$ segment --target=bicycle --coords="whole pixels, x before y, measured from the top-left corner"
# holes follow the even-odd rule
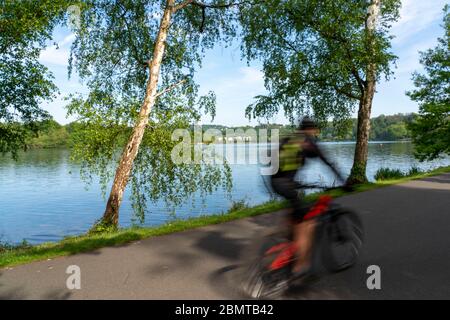
[[[352,266],[356,263],[363,242],[363,228],[361,220],[355,212],[344,208],[333,202],[333,198],[328,195],[321,195],[313,205],[309,206],[305,219],[316,219],[317,222],[313,247],[311,275],[318,275],[323,268],[329,272],[340,272]],[[296,248],[292,240],[292,233],[285,230],[271,235],[260,247],[255,258],[245,269],[241,283],[241,291],[250,297],[259,299],[272,298],[279,295],[288,289],[291,285],[289,280],[291,267],[296,258]],[[338,189],[318,186],[304,185],[300,188],[318,188],[327,190]]]

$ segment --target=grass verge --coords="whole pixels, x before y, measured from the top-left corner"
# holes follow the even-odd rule
[[[91,251],[104,247],[121,245],[153,236],[158,236],[198,228],[203,226],[217,224],[239,219],[277,211],[287,206],[286,202],[280,201],[272,201],[250,208],[246,208],[228,213],[192,218],[184,220],[175,220],[161,226],[155,227],[135,227],[124,229],[108,233],[70,237],[55,243],[47,243],[35,246],[31,246],[24,244],[18,246],[0,245],[0,268],[9,267],[30,262],[48,259],[60,256],[64,256]],[[357,186],[353,192],[361,192],[374,189],[415,179],[427,177],[450,172],[450,166],[435,169],[426,173],[420,173],[416,175],[393,180],[378,181],[375,183],[370,183]],[[339,189],[326,192],[334,197],[342,196],[349,193]],[[307,196],[306,200],[311,201],[315,200],[318,196],[325,193],[315,193]]]

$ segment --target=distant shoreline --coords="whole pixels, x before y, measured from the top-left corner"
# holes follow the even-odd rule
[[[46,129],[39,132],[38,136],[30,136],[26,142],[27,147],[32,148],[52,148],[69,147],[77,142],[77,131],[84,129],[79,123],[75,122],[66,125],[62,125],[53,120],[50,120],[43,125]],[[385,116],[381,115],[371,119],[371,131],[369,137],[374,138],[370,143],[378,142],[385,143],[393,141],[397,142],[410,141],[410,137],[408,129],[408,125],[414,118],[414,114],[396,114],[398,115]],[[203,134],[210,129],[214,130],[220,137],[215,137],[216,141],[210,143],[215,144],[224,144],[224,140],[232,139],[229,141],[238,144],[249,143],[243,140],[256,140],[256,136],[259,130],[278,130],[280,136],[290,135],[295,130],[295,126],[290,125],[270,124],[262,124],[254,126],[250,126],[230,127],[221,125],[203,124],[201,128]],[[348,128],[339,130],[330,123],[321,130],[320,141],[324,143],[328,142],[337,143],[354,143],[356,139],[356,119],[351,119],[351,123]],[[120,139],[126,140],[128,132],[124,132]],[[189,128],[194,131],[194,124]]]
[[[40,150],[51,149],[70,149],[69,145],[62,144],[58,145],[27,145],[28,150],[37,150],[42,149]],[[197,145],[259,145],[263,145],[268,144],[263,142],[249,142],[235,141],[237,142],[224,143],[220,142],[212,143],[206,143],[202,142]],[[381,144],[404,143],[412,143],[412,140],[388,140],[384,141],[382,140],[374,140],[367,143],[372,144]],[[339,141],[319,140],[319,144],[355,144],[357,141]],[[194,145],[196,144],[191,144]]]

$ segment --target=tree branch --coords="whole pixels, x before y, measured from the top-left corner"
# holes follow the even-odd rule
[[[172,85],[160,92],[156,94],[156,97],[158,97],[172,90],[176,87],[182,84],[188,80],[186,79],[184,79]]]
[[[177,5],[176,4],[173,8],[173,12],[175,12],[193,3],[196,0],[186,0],[182,2]]]
[[[348,84],[344,86],[340,87],[338,85],[329,83],[326,78],[310,78],[300,82],[300,85],[304,85],[308,83],[321,83],[325,86],[331,87],[332,88],[338,93],[344,95],[349,98],[359,100],[361,99],[361,96],[359,96],[348,90]]]
[[[334,85],[333,87],[335,91],[348,97],[349,98],[359,100],[361,99],[361,96],[356,95],[351,92],[348,91],[343,88],[339,88],[338,86]]]
[[[245,1],[234,3],[222,4],[220,5],[208,4],[194,0],[184,0],[184,1],[173,7],[173,12],[175,12],[189,5],[194,5],[204,9],[208,8],[217,9],[230,8],[230,7],[242,5],[251,2],[249,1]]]

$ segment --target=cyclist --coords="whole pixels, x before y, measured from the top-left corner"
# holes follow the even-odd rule
[[[319,148],[316,141],[319,129],[315,122],[308,117],[304,117],[293,135],[286,138],[280,143],[279,150],[279,171],[271,177],[271,183],[272,187],[275,192],[289,201],[292,207],[291,215],[293,231],[293,240],[297,248],[297,258],[292,268],[292,279],[297,279],[308,274],[311,262],[310,259],[315,226],[315,219],[305,220],[303,218],[308,209],[303,208],[301,200],[297,191],[299,183],[296,179],[297,173],[301,167],[305,164],[305,160],[309,158],[319,158],[330,167],[340,180],[344,183],[344,180],[340,174],[330,162],[325,157]]]

